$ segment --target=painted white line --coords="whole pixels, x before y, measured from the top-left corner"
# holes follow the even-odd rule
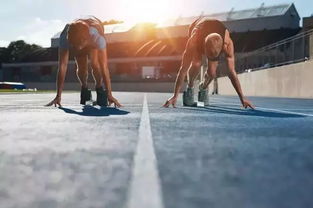
[[[128,198],[127,208],[164,208],[163,203],[160,182],[157,166],[157,163],[153,143],[150,122],[146,93],[144,95],[143,108],[142,112],[140,125],[139,130],[139,138],[136,151],[134,158],[134,164]]]
[[[295,112],[287,110],[282,110],[269,108],[265,108],[256,106],[256,110],[261,109],[259,110],[264,110],[276,112],[291,114],[305,116],[309,117],[313,117],[313,114],[310,114]],[[240,108],[240,104],[236,104],[223,102],[216,102],[212,103],[214,102],[210,103],[216,105],[221,104],[233,106],[239,106]]]
[[[281,110],[290,111],[312,111],[313,109],[313,108],[285,108]]]
[[[267,108],[257,107],[257,109],[266,110],[277,112],[292,114],[304,116],[311,117],[313,117],[313,115],[311,114],[301,113],[284,110],[282,110]]]

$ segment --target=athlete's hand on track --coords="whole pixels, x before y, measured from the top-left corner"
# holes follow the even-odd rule
[[[59,107],[62,107],[61,102],[61,96],[56,96],[51,102],[45,105],[45,106],[49,107],[47,106],[52,106],[53,104],[56,108],[58,104]]]
[[[255,109],[255,106],[248,100],[244,99],[242,105],[246,110],[249,106],[251,109]]]
[[[115,108],[118,107],[118,108],[123,106],[118,102],[117,98],[116,100],[113,96],[108,96],[108,103],[110,107],[113,103]]]
[[[163,106],[164,107],[168,108],[171,104],[175,109],[176,107],[177,97],[173,96],[174,97],[169,98]]]

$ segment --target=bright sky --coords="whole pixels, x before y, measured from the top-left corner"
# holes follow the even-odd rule
[[[202,13],[209,14],[220,12],[229,11],[232,7],[236,10],[259,7],[263,1],[267,5],[274,5],[284,3],[291,3],[290,1],[282,0],[188,0],[87,0],[7,0],[1,2],[0,13],[0,26],[1,30],[0,37],[0,46],[7,46],[10,41],[22,39],[29,43],[35,43],[46,47],[50,47],[50,38],[57,32],[63,29],[65,24],[77,18],[89,15],[94,15],[103,20],[117,19],[128,22],[149,21],[161,21],[165,19],[181,16],[191,16],[198,15]],[[301,17],[310,16],[313,12],[313,0],[296,0],[294,2],[299,12]]]

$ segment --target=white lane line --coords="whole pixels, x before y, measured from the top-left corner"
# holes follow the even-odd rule
[[[128,198],[127,208],[164,208],[163,203],[160,182],[157,166],[157,162],[154,149],[152,137],[148,107],[147,102],[147,97],[145,93],[144,95],[143,108],[142,112],[140,125],[139,130],[139,138],[136,151],[134,158],[134,164]]]
[[[259,110],[264,110],[276,112],[291,114],[305,116],[309,117],[313,117],[313,114],[310,114],[295,112],[287,110],[282,110],[269,108],[265,108],[256,106],[256,110],[261,109]],[[240,104],[236,104],[223,102],[219,102],[215,103],[210,103],[216,105],[221,104],[233,106],[240,106]]]
[[[257,109],[266,110],[277,112],[292,114],[304,116],[311,117],[313,117],[313,115],[311,114],[301,113],[284,110],[282,110],[267,108],[257,107]]]

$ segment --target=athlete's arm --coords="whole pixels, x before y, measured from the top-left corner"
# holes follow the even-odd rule
[[[191,37],[188,41],[184,52],[182,58],[181,66],[177,75],[175,83],[174,91],[174,95],[166,101],[166,103],[162,106],[164,107],[168,107],[171,105],[176,108],[176,104],[179,93],[183,84],[189,68],[191,64],[193,52],[194,44],[194,39]]]
[[[228,76],[231,81],[232,84],[237,93],[244,108],[245,108],[249,107],[253,109],[255,108],[249,100],[245,99],[243,94],[242,90],[237,74],[235,70],[235,65],[234,46],[232,40],[226,35],[225,41],[225,45],[224,49],[226,57],[227,66],[229,71],[228,72]]]
[[[110,75],[108,67],[107,55],[107,51],[106,48],[104,49],[98,50],[100,67],[105,85],[108,93],[108,97],[109,105],[111,105],[112,103],[116,106],[114,107],[121,107],[121,104],[113,97],[112,92],[111,84]]]
[[[176,78],[174,92],[174,96],[177,97],[178,97],[180,90],[183,84],[188,71],[189,67],[191,63],[191,55],[190,51],[185,51],[183,55],[182,62],[180,69]]]
[[[68,63],[69,57],[69,50],[65,49],[59,49],[59,68],[58,72],[57,87],[57,96],[60,96],[61,98],[62,91],[64,87],[64,83],[65,77],[67,70]]]
[[[54,100],[53,100],[45,106],[50,106],[55,105],[55,108],[58,104],[61,108],[61,97],[62,91],[64,87],[64,82],[67,69],[68,62],[69,58],[69,50],[67,49],[59,49],[59,62],[57,80],[57,84],[56,82],[57,88],[57,94]]]
[[[191,63],[191,54],[190,50],[185,50],[185,51],[183,54],[181,67],[180,68],[178,74],[176,78],[174,90],[174,95],[166,101],[166,103],[162,106],[164,107],[168,107],[171,105],[176,108],[176,104],[179,93],[183,84],[188,71],[189,67]]]

